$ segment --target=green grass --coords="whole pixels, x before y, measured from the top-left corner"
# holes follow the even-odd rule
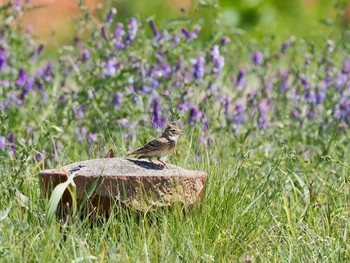
[[[13,186],[14,177],[4,176],[2,183],[1,209],[12,206],[7,218],[1,221],[0,255],[7,262],[43,262],[54,261],[59,262],[70,261],[97,262],[101,261],[136,262],[224,262],[233,261],[272,262],[345,262],[349,260],[348,230],[349,226],[349,173],[347,168],[326,161],[319,156],[312,154],[305,156],[286,143],[280,144],[277,138],[267,142],[263,136],[256,140],[258,134],[251,134],[242,144],[235,141],[227,148],[216,147],[210,150],[203,149],[203,159],[197,163],[192,160],[193,149],[187,160],[186,149],[188,144],[196,144],[190,138],[189,134],[185,134],[179,145],[177,153],[171,158],[171,162],[187,168],[195,168],[208,172],[205,197],[201,206],[190,211],[183,212],[177,208],[141,214],[132,211],[122,212],[117,205],[108,220],[101,218],[91,224],[88,220],[74,217],[67,222],[55,222],[50,227],[45,224],[48,201],[40,196],[38,180],[38,169],[19,175],[21,183],[20,191],[31,199],[27,206],[23,209],[8,186]],[[2,174],[12,174],[10,167],[2,167]],[[213,164],[211,156],[218,156],[218,162]],[[233,139],[227,134],[224,144]]]

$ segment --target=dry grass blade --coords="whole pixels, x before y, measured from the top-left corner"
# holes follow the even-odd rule
[[[6,209],[0,210],[0,221],[1,221],[7,218],[8,215],[10,210],[11,210],[12,206],[11,203]]]

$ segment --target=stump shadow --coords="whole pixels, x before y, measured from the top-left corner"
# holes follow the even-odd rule
[[[126,159],[129,161],[143,168],[150,170],[164,170],[165,168],[162,164],[150,163],[152,162],[146,161],[135,159]]]

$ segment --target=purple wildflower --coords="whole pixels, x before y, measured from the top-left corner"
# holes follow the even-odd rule
[[[324,90],[318,90],[316,93],[315,98],[316,96],[316,104],[320,104],[325,100],[326,96],[326,91]]]
[[[349,121],[350,117],[350,99],[345,97],[342,97],[339,102],[335,107],[333,111],[333,116],[340,121]]]
[[[93,142],[97,140],[97,136],[99,136],[95,133],[89,132],[88,137],[87,139],[89,144],[91,144]]]
[[[189,109],[189,105],[186,103],[178,103],[177,106],[177,111],[182,112],[184,112],[188,110]]]
[[[228,116],[229,114],[229,108],[230,102],[231,102],[229,97],[227,96],[226,96],[223,98],[222,105],[224,109],[224,115]]]
[[[84,108],[82,106],[76,105],[74,107],[73,105],[73,110],[75,114],[75,117],[78,119],[82,118],[84,115]]]
[[[7,80],[4,80],[0,81],[0,86],[3,87],[9,87],[10,85],[9,81]]]
[[[124,27],[125,26],[121,23],[117,23],[117,24],[114,31],[114,36],[115,38],[120,40],[125,34]]]
[[[198,26],[197,25],[194,29],[194,31],[192,33],[187,30],[186,28],[182,28],[181,30],[182,36],[186,39],[190,41],[196,38],[197,38],[198,34],[200,30],[200,27]]]
[[[23,92],[27,93],[28,92],[32,90],[35,79],[33,77],[29,77],[31,78],[28,78],[25,85],[24,84]]]
[[[157,90],[159,87],[159,82],[156,78],[152,78],[148,81],[150,82],[150,86],[154,88],[153,89]]]
[[[136,37],[138,27],[136,18],[132,17],[133,18],[130,18],[128,25],[128,32],[126,42],[127,40],[127,44],[130,44]]]
[[[7,100],[5,100],[0,107],[0,109],[6,111],[4,110],[8,109],[9,105],[9,101]]]
[[[9,142],[10,145],[9,150],[9,154],[11,155],[13,154],[15,150],[15,146],[14,133],[12,132],[8,134],[7,138]]]
[[[224,57],[222,56],[220,56],[219,48],[217,45],[213,45],[210,50],[210,56],[212,61],[214,65],[212,71],[212,73],[216,75],[220,74],[221,71],[224,65]]]
[[[288,80],[288,72],[281,71],[280,70],[278,74],[280,79],[280,83],[279,87],[281,93],[282,91],[282,93],[286,91]]]
[[[151,93],[153,89],[150,87],[146,85],[142,85],[140,88],[140,92],[142,93],[149,94]]]
[[[181,40],[179,36],[177,35],[179,34],[173,33],[170,41],[172,47],[174,47],[179,44]]]
[[[271,105],[271,99],[261,99],[260,104],[259,102],[259,107],[260,113],[261,113],[265,114],[268,110]]]
[[[19,73],[15,82],[17,84],[15,85],[22,86],[25,84],[26,80],[26,72],[22,67],[19,71]]]
[[[206,145],[207,143],[207,138],[205,136],[201,135],[198,136],[198,141],[200,145]]]
[[[124,134],[124,138],[125,140],[129,140],[131,138],[132,134],[131,132],[128,132]],[[128,145],[127,148],[128,149],[129,149]]]
[[[19,98],[23,104],[24,101],[24,98],[27,93],[32,90],[34,82],[35,81],[33,77],[29,77],[31,78],[28,78],[26,82],[20,95],[19,94]]]
[[[263,62],[263,55],[260,51],[256,51],[252,53],[251,56],[252,63],[256,65],[261,65]]]
[[[208,130],[209,128],[209,122],[207,118],[208,117],[204,117],[202,121],[204,129],[204,130]]]
[[[163,77],[165,78],[169,78],[171,75],[172,70],[170,64],[169,64],[164,60],[162,59],[159,61],[160,65],[160,70],[162,74]]]
[[[117,24],[114,31],[114,44],[118,50],[124,48],[124,44],[122,40],[122,37],[125,35],[124,26],[122,23],[117,23]]]
[[[337,75],[335,79],[335,86],[338,91],[340,91],[344,86],[347,80],[347,76],[344,74],[341,73]]]
[[[244,69],[240,69],[237,76],[236,83],[236,87],[240,88],[240,89],[244,88],[246,83],[245,76],[245,71]]]
[[[191,126],[193,126],[194,125],[196,120],[199,120],[202,116],[203,114],[201,110],[195,107],[192,107],[190,110],[190,112],[188,120],[188,124]]]
[[[157,29],[153,19],[150,19],[148,22],[149,25],[153,34],[153,38],[156,39],[160,38],[160,35]]]
[[[111,9],[108,13],[106,17],[106,23],[110,24],[113,20],[114,15],[117,13],[117,9],[115,8],[111,8]]]
[[[15,12],[20,12],[21,11],[21,7],[20,0],[14,0],[13,8]]]
[[[239,102],[238,101],[235,105],[234,110],[235,119],[234,122],[235,124],[240,125],[243,123],[244,117],[244,110],[243,103]]]
[[[151,101],[152,115],[152,125],[155,129],[156,128],[160,127],[161,123],[161,111],[159,99],[158,97],[154,97]]]
[[[261,99],[260,103],[259,104],[259,111],[258,124],[258,128],[261,129],[267,126],[267,121],[265,115],[266,114],[268,110],[271,105],[271,99]]]
[[[265,126],[266,128],[266,122],[267,124],[266,118],[264,114],[260,113],[258,119],[258,129],[260,130],[264,128]]]
[[[348,74],[350,70],[350,66],[349,62],[345,59],[343,60],[342,73],[343,74]]]
[[[310,108],[307,113],[307,118],[311,120],[314,120],[316,116],[315,113],[315,111],[311,108]]]
[[[300,80],[302,86],[305,90],[309,89],[309,85],[307,81],[306,77],[303,73],[302,75],[301,73]]]
[[[37,74],[38,77],[48,82],[51,82],[53,77],[52,74],[53,66],[52,62],[48,62],[44,67],[43,69],[38,71]]]
[[[76,128],[75,131],[77,135],[77,141],[80,142],[82,141],[84,136],[85,136],[87,131],[86,130],[85,128]]]
[[[0,52],[0,73],[4,71],[6,67],[6,63],[5,54],[4,52]]]
[[[297,108],[293,108],[291,111],[291,115],[290,113],[291,118],[294,118],[295,119],[299,117],[299,110]]]
[[[224,46],[231,41],[230,40],[228,37],[223,37],[220,41],[220,45],[223,46]]]
[[[183,28],[182,27],[181,32],[184,38],[188,39],[186,40],[191,40],[191,38],[192,40],[191,35],[190,33],[187,29]]]
[[[213,60],[219,56],[220,56],[219,46],[217,45],[213,45],[212,47],[211,45],[210,52],[210,59]]]
[[[4,150],[6,148],[7,144],[4,136],[0,136],[0,150]]]
[[[191,60],[192,62],[192,74],[193,78],[200,82],[203,80],[205,68],[205,58],[202,56],[201,56],[196,59]]]
[[[40,163],[43,159],[45,152],[44,151],[42,152],[37,152],[36,150],[35,154],[35,158],[36,162]]]
[[[109,39],[107,37],[106,31],[104,26],[100,26],[100,30],[102,38],[105,40]]]
[[[129,120],[125,118],[121,118],[123,119],[118,119],[117,122],[120,126],[123,130],[124,129],[128,127],[127,126],[129,122]]]
[[[119,109],[121,101],[123,97],[123,93],[119,92],[118,91],[114,97],[113,103],[115,108],[115,109]]]
[[[312,104],[316,103],[316,97],[314,91],[309,90],[305,90],[304,93],[304,98],[307,102]]]
[[[80,56],[81,60],[83,63],[87,61],[90,57],[90,53],[88,49],[85,49],[81,51]]]
[[[256,91],[253,91],[249,92],[246,96],[248,104],[249,103],[253,103],[255,101],[256,95],[257,97]]]
[[[106,76],[115,76],[116,72],[116,62],[115,58],[111,58],[113,59],[107,59],[109,60],[105,61],[103,71]]]
[[[292,35],[289,39],[282,43],[280,50],[281,55],[282,54],[285,54],[287,49],[295,42],[295,37],[293,36]]]

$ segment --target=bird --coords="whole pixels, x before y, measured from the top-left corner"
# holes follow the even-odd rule
[[[169,169],[165,162],[163,162],[160,158],[165,156],[174,150],[176,146],[178,138],[182,131],[182,130],[173,124],[169,123],[166,127],[161,136],[154,139],[150,141],[141,147],[127,154],[126,157],[134,155],[139,155],[138,159],[142,159],[147,158],[150,162],[154,164],[152,160],[153,157],[156,157],[159,162],[162,163],[163,167]]]

